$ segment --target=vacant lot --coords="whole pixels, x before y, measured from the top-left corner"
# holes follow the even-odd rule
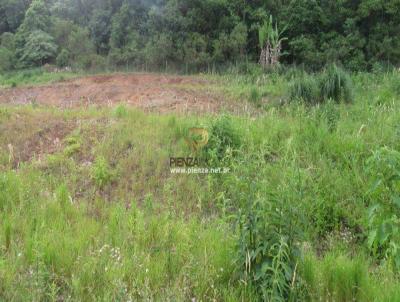
[[[112,106],[118,103],[125,103],[146,110],[160,112],[176,112],[180,113],[191,112],[216,112],[227,106],[222,97],[209,89],[210,81],[196,77],[190,77],[150,74],[115,74],[111,75],[101,75],[72,79],[54,83],[50,85],[31,86],[25,87],[4,89],[0,90],[0,103],[15,104],[30,104],[34,103],[65,108],[70,108],[88,106]]]
[[[398,225],[399,209],[398,201],[400,172],[400,119],[398,73],[346,75],[345,101],[318,89],[303,89],[319,87],[325,78],[343,74],[338,68],[332,74],[302,75],[292,80],[293,75],[263,74],[256,76],[203,76],[193,77],[151,74],[117,74],[76,77],[71,74],[67,80],[31,85],[38,78],[32,77],[25,84],[0,89],[0,301],[254,301],[399,301]],[[227,174],[171,174],[170,157],[197,157],[206,160],[207,166],[229,168]],[[210,136],[207,146],[195,153],[186,145],[190,127],[205,128]],[[54,74],[43,74],[42,77],[55,78]]]

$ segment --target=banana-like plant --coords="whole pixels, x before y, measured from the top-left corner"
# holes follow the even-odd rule
[[[282,35],[286,29],[285,27],[281,32],[278,28],[277,23],[273,24],[273,20],[271,14],[269,18],[259,29],[259,43],[261,50],[259,62],[264,68],[273,67],[279,64],[279,59],[282,54],[281,52],[282,48],[282,41],[287,40]]]

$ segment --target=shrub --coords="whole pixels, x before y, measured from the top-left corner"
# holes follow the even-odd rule
[[[393,76],[390,82],[390,87],[392,91],[396,96],[400,96],[400,75],[395,74],[397,75]]]
[[[114,112],[114,115],[118,118],[122,118],[127,116],[128,115],[128,111],[126,107],[127,106],[125,106],[121,104],[119,105],[115,108],[113,114]]]
[[[70,54],[67,49],[63,49],[58,55],[56,58],[56,63],[58,67],[65,67],[69,65],[69,62]]]
[[[319,102],[320,98],[318,86],[318,83],[315,77],[308,75],[304,74],[299,78],[295,79],[292,83],[290,87],[290,100],[302,100],[308,104],[315,104]]]
[[[98,157],[95,162],[92,169],[92,176],[96,184],[99,188],[102,188],[110,182],[112,177],[109,166],[105,158],[103,157]]]
[[[227,151],[230,150],[233,152],[237,151],[241,145],[241,139],[239,134],[237,130],[234,126],[232,119],[227,115],[222,115],[212,124],[208,143],[206,146],[205,151],[211,155],[215,156],[219,159],[225,157]]]
[[[257,107],[260,107],[261,105],[261,96],[257,87],[253,87],[250,91],[249,100],[251,103]]]
[[[400,197],[398,193],[400,186],[400,152],[386,148],[382,148],[374,153],[367,161],[366,171],[372,178],[371,188],[367,194],[371,201],[371,205],[368,212],[369,231],[368,242],[368,246],[373,254],[378,258],[388,260],[396,270],[400,270],[400,235],[399,231],[400,227]]]
[[[0,47],[0,71],[7,71],[11,70],[14,66],[15,57],[13,53],[8,49],[4,47]]]
[[[64,154],[69,157],[80,151],[81,146],[80,139],[78,135],[74,135],[67,137],[65,140],[66,146],[64,150]]]
[[[264,199],[255,199],[255,201],[248,202],[248,207],[244,211],[240,211],[238,215],[239,221],[238,263],[242,270],[242,278],[254,285],[258,293],[263,301],[281,301],[296,300],[296,292],[299,287],[298,279],[296,279],[297,261],[300,251],[297,246],[298,234],[294,233],[297,228],[292,226],[296,221],[291,213],[290,209],[284,209],[283,203],[277,200],[271,202]]]
[[[320,79],[320,95],[322,100],[332,99],[338,103],[342,101],[349,103],[353,101],[353,88],[351,79],[347,72],[340,68],[335,65],[331,65],[325,70]]]
[[[344,256],[333,253],[329,253],[320,260],[313,255],[308,255],[300,262],[300,273],[303,278],[303,282],[306,289],[307,301],[376,301],[373,296],[368,296],[374,293],[371,289],[371,282],[368,277],[368,266],[366,260],[356,255],[354,259],[350,259]]]

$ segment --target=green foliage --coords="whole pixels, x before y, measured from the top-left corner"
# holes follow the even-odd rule
[[[288,42],[282,43],[282,55],[280,61],[289,64],[302,65],[313,71],[321,69],[328,63],[339,62],[349,70],[370,70],[377,66],[397,66],[400,62],[400,49],[398,6],[397,0],[389,0],[383,5],[377,5],[368,0],[361,0],[355,5],[350,5],[347,1],[334,3],[297,1],[291,4],[269,1],[255,2],[208,0],[197,2],[186,0],[179,2],[174,0],[120,1],[110,3],[105,0],[81,2],[43,1],[3,0],[0,9],[0,34],[15,35],[16,56],[21,58],[21,52],[30,33],[39,29],[53,36],[58,49],[66,49],[73,54],[75,47],[69,45],[69,37],[80,31],[88,31],[88,38],[78,40],[84,45],[78,45],[77,54],[86,56],[97,54],[109,58],[111,67],[117,67],[164,70],[169,68],[188,72],[205,71],[214,72],[245,60],[256,62],[260,48],[265,46],[266,40],[274,46],[282,42],[282,30],[278,30],[276,21],[279,21],[279,28],[284,30]],[[84,66],[73,57],[73,63],[80,67]],[[81,52],[80,48],[88,48],[90,43],[90,52]]]
[[[92,13],[88,26],[90,30],[92,41],[93,41],[97,51],[97,53],[106,53],[108,50],[108,41],[110,37],[110,12],[107,10],[96,8]]]
[[[399,146],[399,111],[391,84],[398,75],[394,72],[386,74],[353,74],[355,100],[351,105],[337,104],[333,99],[312,108],[296,103],[274,106],[253,114],[222,115],[218,113],[209,116],[147,113],[131,108],[55,108],[6,105],[0,118],[0,300],[59,300],[68,299],[80,301],[139,300],[260,301],[399,301],[400,289],[396,266],[398,238]],[[283,98],[287,88],[287,74],[259,73],[257,68],[252,75],[196,76],[207,91],[222,91],[234,102],[235,98],[248,99],[253,88],[273,100]],[[182,131],[189,126],[209,125],[210,154],[215,154],[213,166],[230,167],[230,173],[214,175],[170,175],[168,163],[171,156],[188,156],[188,150],[182,139]],[[50,75],[42,69],[0,74],[1,85],[51,82],[61,75]],[[78,127],[61,142],[63,146],[80,144],[79,151],[68,157],[59,148],[47,150],[40,142],[48,137],[47,131],[54,121],[61,121],[57,135],[71,131],[70,127]],[[8,144],[13,144],[16,158],[21,160],[17,168],[8,163]],[[173,87],[187,89],[187,81]],[[371,146],[378,150],[370,158]]]
[[[313,76],[305,74],[299,77],[292,81],[290,88],[289,94],[290,100],[302,100],[308,104],[317,104],[320,100],[320,93],[317,79]]]
[[[46,33],[40,30],[31,32],[28,37],[25,45],[22,50],[22,54],[20,60],[24,66],[39,66],[44,64],[55,57],[57,47],[52,37]]]
[[[249,101],[257,107],[260,107],[261,105],[261,96],[259,91],[257,87],[253,87],[250,91]]]
[[[43,0],[34,0],[29,7],[25,14],[24,20],[22,24],[22,30],[26,30],[31,32],[38,30],[45,32],[49,31],[50,25],[50,13],[46,4]]]
[[[81,67],[84,65],[84,61],[87,56],[94,52],[95,47],[93,43],[90,38],[89,32],[87,29],[79,28],[70,34],[68,38],[68,49],[71,55],[71,62]]]
[[[400,76],[398,71],[397,74],[392,78],[390,83],[391,89],[396,96],[400,96]]]
[[[353,88],[351,79],[349,75],[342,69],[338,67],[335,64],[328,67],[321,76],[320,84],[321,94],[322,99],[332,99],[337,102],[344,101],[350,104],[353,100]]]
[[[276,22],[274,27],[272,15],[270,15],[268,21],[265,21],[258,31],[259,39],[259,48],[263,48],[267,42],[268,42],[274,47],[279,44],[283,40],[281,36],[285,30],[285,29],[279,31]]]
[[[14,68],[15,57],[13,53],[8,49],[4,47],[0,47],[0,71],[5,72],[5,71],[9,71]]]
[[[69,157],[73,156],[75,154],[80,151],[81,146],[81,142],[78,135],[73,135],[68,137],[65,140],[66,146],[64,149],[64,154]]]
[[[112,174],[109,166],[105,158],[100,156],[96,158],[95,162],[92,168],[92,177],[96,185],[100,188],[102,188],[111,182],[112,178]]]
[[[236,128],[232,118],[228,115],[222,115],[215,120],[212,124],[210,128],[209,139],[207,144],[204,149],[206,153],[207,153],[213,158],[221,159],[225,157],[235,153],[241,147],[242,141],[238,129]]]
[[[249,281],[254,285],[264,301],[285,301],[294,299],[299,281],[295,279],[297,266],[297,260],[300,252],[296,246],[296,242],[298,234],[293,233],[293,229],[289,221],[292,219],[289,212],[284,211],[283,205],[278,200],[270,201],[256,199],[255,201],[248,203],[247,209],[243,211],[239,211],[238,217],[239,219],[238,264],[244,271],[243,277],[245,282]]]
[[[122,105],[118,105],[114,110],[114,115],[118,118],[122,118],[127,117],[128,113],[128,109],[125,107],[127,106],[125,106],[121,104]]]
[[[374,255],[381,258],[389,260],[396,270],[400,270],[400,248],[399,244],[400,240],[400,180],[400,152],[386,148],[382,148],[374,153],[367,161],[367,171],[372,176],[374,181],[368,193],[371,204],[368,213],[369,227],[368,246]]]
[[[343,302],[350,301],[375,301],[373,297],[373,281],[368,278],[368,268],[363,258],[359,257],[352,259],[332,253],[325,255],[320,261],[311,255],[304,258],[301,262],[299,271],[303,277],[303,281],[306,288],[307,296],[306,301],[339,301]]]
[[[69,65],[70,54],[69,54],[68,50],[64,49],[62,49],[62,50],[58,55],[56,58],[56,63],[58,67],[65,67]]]
[[[344,70],[334,65],[330,65],[323,73],[316,75],[303,74],[297,77],[292,81],[289,92],[290,100],[302,99],[306,104],[314,104],[326,102],[332,100],[338,103],[342,101],[350,104],[353,100],[353,87],[351,78]]]

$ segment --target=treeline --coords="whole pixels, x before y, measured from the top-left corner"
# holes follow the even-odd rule
[[[271,16],[283,34],[281,63],[301,65],[308,69],[317,70],[329,62],[337,62],[352,70],[368,70],[376,66],[391,65],[398,66],[400,62],[400,2],[396,0],[344,0],[340,1],[318,0],[252,0],[63,0],[0,0],[0,70],[4,71],[43,65],[47,63],[82,68],[100,68],[106,66],[131,66],[151,68],[178,67],[193,71],[205,70],[211,67],[256,62],[260,53],[258,31],[261,25]]]

